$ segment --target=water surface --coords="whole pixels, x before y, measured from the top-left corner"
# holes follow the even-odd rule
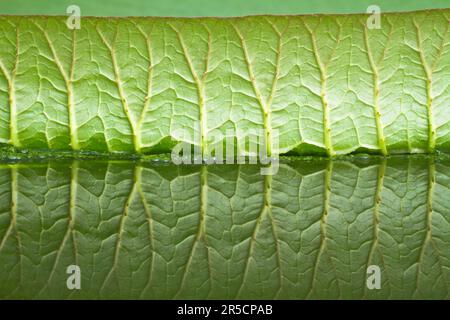
[[[257,165],[179,166],[164,164],[117,161],[67,161],[0,164],[0,298],[124,298],[128,299],[213,298],[225,299],[238,298],[281,298],[292,299],[315,298],[359,299],[396,298],[448,298],[450,286],[450,162],[419,156],[343,161],[295,161],[281,165],[277,176],[262,176]],[[67,289],[67,268],[70,264],[79,266],[81,273],[81,290]],[[381,273],[381,288],[370,290],[366,287],[367,268],[372,265],[379,266]]]

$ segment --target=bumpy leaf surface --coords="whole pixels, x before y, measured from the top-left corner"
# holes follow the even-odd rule
[[[450,151],[450,49],[449,30],[450,9],[407,13],[381,14],[381,29],[367,29],[368,15],[263,16],[234,18],[81,18],[81,29],[70,30],[66,25],[66,17],[0,17],[0,142],[24,148],[150,153],[170,151],[176,142],[185,141],[199,145],[204,152],[210,152],[226,135],[236,139],[240,152],[247,152],[245,138],[253,130],[262,130],[264,142],[271,153],[318,154],[336,155],[357,152],[372,152],[385,154],[445,151]]]

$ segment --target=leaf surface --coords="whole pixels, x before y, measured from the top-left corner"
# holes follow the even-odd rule
[[[450,151],[449,77],[450,71],[449,9],[406,13],[382,13],[380,29],[368,29],[366,25],[367,15],[266,16],[232,18],[96,18],[82,17],[80,30],[68,30],[65,17],[0,17],[0,142],[18,147],[57,150],[86,150],[106,152],[170,153],[176,142],[188,142],[199,146],[204,154],[212,152],[228,136],[236,138],[238,152],[249,152],[245,139],[255,130],[260,130],[269,153],[318,154],[332,155],[365,152],[385,154]]]

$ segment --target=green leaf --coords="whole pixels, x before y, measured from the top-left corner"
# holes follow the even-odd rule
[[[65,17],[32,17],[0,16],[0,142],[22,148],[150,153],[170,152],[177,142],[183,141],[200,145],[204,154],[213,150],[230,129],[238,144],[238,152],[248,151],[245,140],[251,130],[263,130],[264,142],[271,153],[316,154],[332,155],[365,152],[387,154],[450,151],[449,76],[450,72],[449,9],[406,13],[381,13],[381,29],[366,28],[367,15],[262,16],[235,18],[81,18],[81,30],[68,30]],[[185,130],[191,137],[177,134],[177,130]]]
[[[2,165],[0,170],[0,298],[211,298],[225,299],[238,298],[371,298],[448,298],[450,286],[450,235],[448,231],[450,226],[450,164],[447,160],[395,157],[388,160],[320,161],[301,161],[281,165],[277,176],[260,176],[258,166],[189,166],[138,164],[127,162],[100,162],[84,161]],[[70,290],[66,288],[67,267],[74,264],[81,268],[81,290]],[[372,264],[381,268],[381,289],[369,290],[366,286],[367,268]]]

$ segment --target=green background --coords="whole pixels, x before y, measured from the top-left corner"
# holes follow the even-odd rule
[[[62,15],[66,13],[67,5],[76,4],[80,6],[82,15],[89,16],[93,15],[112,16],[234,16],[258,14],[291,14],[314,13],[351,13],[366,12],[367,6],[376,4],[380,6],[382,11],[407,11],[434,8],[444,8],[450,6],[450,0],[396,0],[365,0],[361,1],[349,0],[287,0],[283,1],[269,0],[161,0],[109,0],[105,1],[93,0],[14,0],[0,0],[0,14],[41,14]]]

